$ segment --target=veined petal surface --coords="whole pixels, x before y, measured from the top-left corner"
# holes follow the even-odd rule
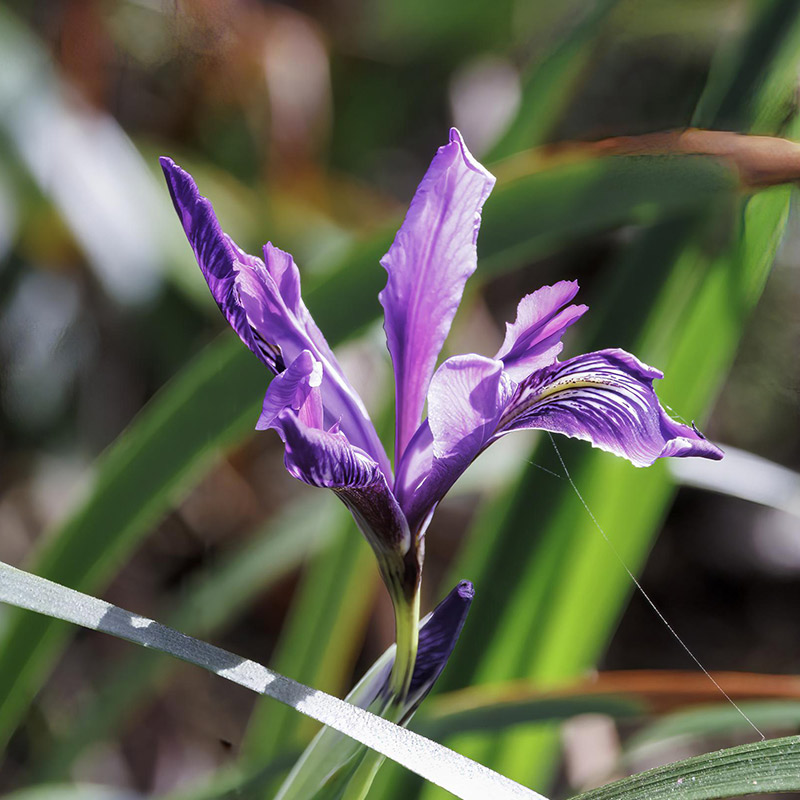
[[[320,391],[323,375],[323,364],[316,360],[309,350],[303,350],[286,370],[275,377],[270,384],[265,395],[261,414],[256,426],[256,430],[276,429],[282,436],[282,425],[277,421],[281,413],[287,408],[296,412],[301,422],[311,428],[324,428],[324,416]]]
[[[518,382],[537,370],[554,363],[563,346],[561,339],[566,329],[581,317],[589,308],[585,305],[565,305],[574,298],[579,288],[576,281],[562,281],[550,286],[545,286],[522,298],[518,306],[515,322],[506,324],[506,333],[504,341],[495,358],[503,361],[507,375]]]
[[[216,302],[240,338],[274,373],[279,374],[304,350],[308,350],[323,366],[322,400],[328,425],[339,422],[349,441],[368,452],[391,481],[391,466],[364,405],[355,389],[350,385],[333,353],[301,299],[299,271],[291,255],[268,243],[264,248],[264,260],[245,253],[222,231],[209,200],[201,195],[192,177],[169,158],[164,157],[160,160],[175,207],[193,251]]]
[[[405,219],[390,249],[380,262],[388,274],[387,284],[379,296],[385,312],[385,331],[395,373],[397,417],[395,459],[399,463],[411,437],[418,428],[430,380],[440,351],[462,297],[464,286],[477,264],[476,244],[482,207],[496,179],[473,158],[456,129],[451,129],[449,143],[439,149],[415,194]]]
[[[674,421],[661,406],[652,386],[653,380],[664,377],[661,372],[646,365],[624,350],[608,349],[579,356],[535,372],[519,384],[500,422],[498,434],[514,430],[532,428],[546,430],[589,441],[594,446],[623,457],[640,467],[652,465],[657,458],[669,456],[699,456],[717,460],[723,457],[722,451],[702,436],[695,428]]]
[[[240,301],[236,277],[242,270],[259,268],[260,260],[245,253],[222,231],[210,202],[200,194],[192,177],[169,158],[163,156],[160,161],[173,203],[194,254],[216,303],[235,331],[251,351],[274,372],[280,372],[285,366],[279,349],[262,340],[259,332],[254,330]]]
[[[400,499],[413,532],[421,530],[438,502],[484,447],[492,440],[502,415],[513,393],[515,385],[504,373],[503,362],[477,355],[464,355],[451,358],[442,363],[431,381],[428,397],[428,418],[429,436],[415,437],[413,447],[409,449],[409,457],[418,462],[420,474],[428,473],[418,485],[404,475],[404,485],[398,484],[398,491],[407,487],[412,490],[409,494],[401,494]]]
[[[406,519],[387,482],[385,475],[375,460],[362,449],[351,444],[343,432],[334,429],[327,431],[306,425],[293,409],[285,409],[271,426],[278,429],[285,443],[285,465],[291,475],[310,485],[333,490],[350,510],[363,534],[376,552],[404,555],[409,550],[410,536]]]

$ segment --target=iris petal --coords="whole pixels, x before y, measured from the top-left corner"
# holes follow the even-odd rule
[[[561,339],[566,329],[581,317],[589,308],[584,305],[571,305],[563,308],[576,294],[579,288],[576,281],[562,281],[550,286],[545,286],[522,298],[518,306],[517,315],[514,323],[507,323],[505,339],[495,358],[504,361],[506,373],[518,382],[537,370],[553,363],[563,347]]]
[[[420,448],[409,449],[420,473],[426,475],[420,482],[403,473],[404,487],[408,487],[409,493],[400,495],[401,504],[406,512],[412,531],[419,531],[423,529],[436,504],[485,446],[491,441],[503,412],[512,396],[514,385],[504,373],[503,362],[477,355],[465,355],[451,358],[443,362],[432,379],[428,396],[428,424],[431,436],[419,437]]]
[[[498,433],[527,428],[542,429],[589,441],[596,447],[626,458],[637,466],[649,466],[658,458],[669,456],[698,456],[717,460],[722,458],[722,451],[702,436],[695,428],[674,421],[661,406],[652,386],[653,380],[663,377],[661,372],[646,365],[624,350],[608,349],[579,356],[535,372],[519,385],[501,421]]]
[[[216,302],[240,338],[275,373],[281,373],[303,350],[308,350],[325,367],[321,392],[328,426],[338,421],[350,442],[370,453],[391,481],[391,466],[364,405],[355,389],[350,385],[331,349],[301,299],[299,271],[291,255],[268,243],[264,248],[264,260],[244,253],[221,229],[210,202],[200,194],[192,177],[168,158],[161,158],[161,163],[175,207],[198,262]]]
[[[477,262],[476,245],[481,209],[496,180],[471,156],[458,131],[452,129],[449,143],[439,149],[415,194],[405,219],[390,249],[380,262],[388,274],[387,285],[379,296],[385,312],[385,330],[395,372],[397,421],[395,455],[398,464],[419,423],[429,383],[440,351],[460,302],[466,280],[474,272]]]
[[[256,430],[266,430],[273,427],[281,433],[281,426],[277,422],[279,416],[285,409],[289,408],[296,412],[305,425],[316,428],[323,428],[324,420],[321,395],[319,390],[323,376],[322,363],[316,360],[309,350],[303,350],[283,373],[276,376],[269,385],[264,400],[261,414],[256,426]]]
[[[312,486],[332,489],[350,510],[363,534],[376,552],[402,556],[409,551],[410,535],[406,519],[388,485],[384,474],[375,460],[366,452],[350,443],[344,433],[336,430],[326,431],[306,425],[295,411],[287,407],[276,419],[273,426],[278,429],[285,443],[285,466],[292,476]]]

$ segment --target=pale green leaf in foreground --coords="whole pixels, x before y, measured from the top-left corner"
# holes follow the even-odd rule
[[[546,798],[440,745],[344,701],[298,683],[263,666],[92,597],[15,568],[0,562],[0,601],[99,631],[166,653],[203,668],[253,691],[272,697],[306,715],[357,740],[362,744],[393,760],[464,800],[507,799],[542,800]]]

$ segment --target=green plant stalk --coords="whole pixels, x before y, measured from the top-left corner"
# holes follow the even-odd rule
[[[407,715],[404,706],[410,687],[416,661],[419,643],[420,591],[419,569],[414,569],[413,589],[408,590],[408,583],[381,564],[392,598],[395,620],[396,653],[388,684],[388,697],[370,710],[398,724],[403,724],[403,717]],[[354,771],[342,795],[342,800],[365,800],[380,767],[385,759],[379,752],[367,751]]]
[[[394,718],[401,713],[403,703],[408,693],[416,661],[419,637],[420,595],[418,583],[411,598],[402,595],[398,598],[393,598],[397,646],[395,659],[389,679],[390,699],[386,716],[394,721],[400,721]]]

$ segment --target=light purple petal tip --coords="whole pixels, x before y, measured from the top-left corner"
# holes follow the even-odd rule
[[[516,381],[520,381],[535,371],[553,363],[563,347],[561,339],[566,329],[581,317],[589,308],[584,305],[572,305],[565,307],[576,295],[579,287],[577,281],[562,281],[550,286],[545,286],[526,296],[519,303],[515,323],[507,323],[505,339],[495,358],[504,361],[507,375]]]
[[[457,130],[452,128],[449,143],[439,149],[415,194],[405,219],[390,249],[380,262],[388,274],[387,284],[379,296],[385,312],[385,331],[395,370],[397,421],[395,454],[398,464],[419,423],[428,387],[436,361],[461,299],[466,281],[477,266],[476,244],[481,209],[496,179],[472,157]]]
[[[693,428],[674,421],[661,406],[651,383],[663,375],[660,371],[646,365],[627,352],[617,349],[609,349],[580,356],[538,371],[520,384],[503,416],[500,426],[501,433],[519,429],[542,429],[589,441],[596,447],[626,458],[638,467],[649,466],[658,458],[670,456],[697,456],[715,459],[722,458],[722,452]]]

